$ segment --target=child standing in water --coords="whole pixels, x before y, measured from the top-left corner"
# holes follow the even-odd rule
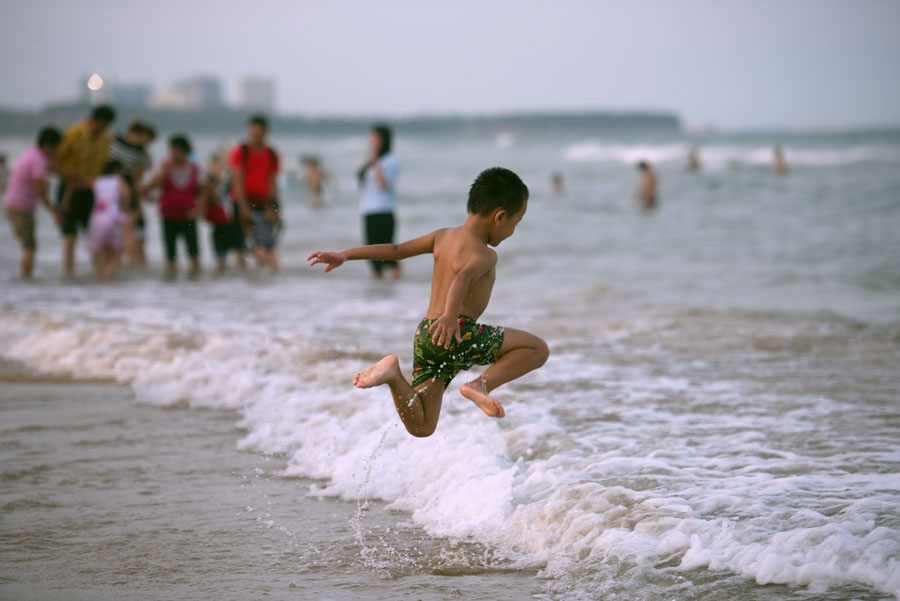
[[[496,246],[513,234],[527,209],[528,189],[518,176],[508,169],[496,167],[484,171],[476,178],[469,191],[467,221],[459,227],[440,229],[419,238],[399,244],[379,244],[349,249],[341,252],[314,252],[308,258],[311,266],[322,262],[327,273],[349,260],[399,260],[427,253],[433,254],[434,262],[430,303],[425,317],[418,326],[414,341],[414,363],[412,384],[403,377],[396,355],[388,355],[372,366],[356,374],[353,384],[360,389],[387,384],[391,390],[396,408],[404,425],[413,436],[430,436],[436,429],[444,390],[456,374],[475,365],[491,365],[479,378],[460,386],[460,394],[474,402],[487,416],[501,418],[506,415],[500,403],[489,395],[492,390],[543,365],[549,356],[548,347],[542,339],[524,331],[476,323],[477,319],[487,307],[494,283],[497,253],[488,246]]]
[[[206,176],[203,194],[205,198],[205,218],[212,228],[211,237],[213,250],[216,257],[216,274],[223,274],[226,270],[228,253],[235,248],[237,242],[233,236],[232,217],[230,213],[231,206],[228,200],[228,194],[222,180],[224,169],[222,158],[219,153],[213,153],[206,168]]]
[[[169,143],[170,158],[162,167],[159,173],[142,189],[142,194],[157,187],[162,188],[158,201],[162,224],[166,262],[166,276],[173,279],[176,273],[177,239],[183,237],[190,260],[190,277],[196,277],[200,272],[199,251],[196,219],[204,213],[205,202],[203,198],[199,167],[189,160],[192,148],[186,136],[178,134],[171,137]]]
[[[121,163],[113,160],[107,162],[101,175],[94,180],[92,187],[94,202],[87,230],[87,244],[91,254],[96,274],[101,280],[109,280],[115,277],[120,262],[123,245],[123,230],[127,220],[126,213],[130,204],[130,189],[122,174],[123,170]]]

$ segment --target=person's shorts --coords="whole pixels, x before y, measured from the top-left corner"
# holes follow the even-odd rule
[[[229,223],[218,225],[213,225],[212,230],[212,241],[215,254],[217,258],[224,258],[231,250],[243,250],[243,241],[242,237],[235,235],[239,228],[235,228],[234,223]]]
[[[423,319],[417,329],[414,342],[413,388],[429,380],[443,379],[445,388],[459,372],[469,369],[474,365],[489,365],[495,362],[504,339],[504,331],[503,327],[478,324],[470,318],[461,315],[459,320],[462,343],[457,342],[454,337],[448,350],[432,342],[432,334],[429,329],[435,319]]]
[[[36,250],[35,224],[35,217],[33,212],[18,211],[13,209],[7,208],[6,215],[14,234],[19,240],[22,246],[26,250]]]
[[[265,218],[263,209],[252,209],[250,215],[250,223],[252,234],[252,241],[254,246],[262,247],[268,250],[275,249],[277,242],[277,225],[273,223]]]
[[[68,210],[63,214],[62,219],[61,233],[65,236],[76,236],[78,228],[85,232],[87,230],[94,201],[93,189],[89,188],[78,188],[73,190],[69,204]],[[65,191],[66,186],[59,186],[60,191],[58,202],[61,204]]]

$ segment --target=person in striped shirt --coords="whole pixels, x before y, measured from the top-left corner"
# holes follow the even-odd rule
[[[151,163],[151,159],[146,149],[152,142],[155,137],[155,131],[153,127],[137,119],[130,123],[125,133],[114,138],[110,145],[109,159],[118,162],[122,167],[122,175],[130,191],[128,208],[126,207],[126,221],[123,233],[123,246],[128,263],[132,266],[143,266],[147,263],[144,248],[144,237],[145,225],[140,198],[137,192],[137,187]]]

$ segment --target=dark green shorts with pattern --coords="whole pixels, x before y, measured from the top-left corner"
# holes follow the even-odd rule
[[[432,342],[432,333],[428,330],[435,319],[423,319],[417,328],[414,344],[413,388],[431,379],[442,378],[446,387],[455,375],[476,365],[489,365],[495,362],[504,339],[504,331],[503,327],[478,324],[471,318],[460,316],[459,323],[462,342],[458,343],[454,337],[448,350]]]

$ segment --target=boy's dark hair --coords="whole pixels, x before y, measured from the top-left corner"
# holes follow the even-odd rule
[[[645,161],[641,161],[637,163],[637,168],[643,171],[646,171],[649,167],[648,163]]]
[[[183,150],[186,154],[190,154],[192,151],[192,147],[186,135],[182,134],[176,134],[171,136],[169,140],[169,146]]]
[[[91,113],[90,118],[95,121],[104,123],[104,124],[108,125],[114,121],[116,114],[114,109],[108,105],[101,105],[94,108]]]
[[[520,211],[524,202],[530,194],[527,187],[517,174],[508,169],[500,167],[492,167],[481,172],[472,184],[470,188],[467,206],[468,212],[477,215],[488,216],[497,208],[503,209],[510,215],[515,215]]]
[[[248,121],[248,125],[259,125],[268,131],[268,121],[266,117],[261,114],[255,114],[250,117]]]
[[[42,147],[46,146],[55,147],[61,143],[62,136],[59,130],[55,127],[51,126],[47,126],[40,130],[37,137],[37,143],[38,147]]]
[[[123,165],[119,161],[115,160],[108,160],[105,165],[102,174],[107,175],[119,173],[123,170]]]

